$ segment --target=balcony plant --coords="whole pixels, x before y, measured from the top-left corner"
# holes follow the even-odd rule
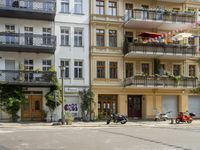
[[[65,112],[65,117],[66,125],[72,125],[72,123],[74,120],[74,115],[73,117],[72,113],[68,112]]]

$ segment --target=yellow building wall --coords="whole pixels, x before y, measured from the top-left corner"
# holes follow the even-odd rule
[[[127,109],[127,95],[123,94],[119,94],[121,95],[118,95],[118,113],[120,114],[127,115],[128,110]]]
[[[178,98],[179,105],[178,108],[179,113],[180,112],[184,112],[188,110],[188,95],[182,94],[184,95],[180,95]]]

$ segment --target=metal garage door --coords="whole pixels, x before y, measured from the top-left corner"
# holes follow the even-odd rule
[[[171,111],[171,113],[169,117],[177,117],[178,109],[178,105],[177,96],[163,96],[162,102],[163,112],[164,113],[170,111]]]
[[[195,113],[196,114],[196,118],[200,118],[200,96],[189,96],[188,99],[188,111],[191,112]]]

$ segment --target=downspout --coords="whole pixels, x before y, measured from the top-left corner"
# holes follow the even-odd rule
[[[89,53],[89,73],[88,78],[89,76],[89,91],[92,91],[91,86],[91,24],[90,17],[92,10],[91,12],[92,7],[91,9],[92,4],[91,6],[92,1],[91,3],[92,0],[89,0],[89,14],[88,15],[89,19],[88,17],[89,21],[89,30],[88,28],[89,32],[89,43],[88,41],[89,47],[88,45],[89,49],[88,51]],[[91,119],[91,110],[92,106],[91,105],[93,104],[90,103],[90,121]]]

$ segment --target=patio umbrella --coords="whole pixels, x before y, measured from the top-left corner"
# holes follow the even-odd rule
[[[176,38],[178,40],[182,40],[186,38],[192,37],[192,34],[190,33],[180,33],[176,35],[171,38]]]
[[[151,32],[143,32],[138,35],[138,36],[151,38],[155,38],[160,36],[162,35],[157,33]]]

